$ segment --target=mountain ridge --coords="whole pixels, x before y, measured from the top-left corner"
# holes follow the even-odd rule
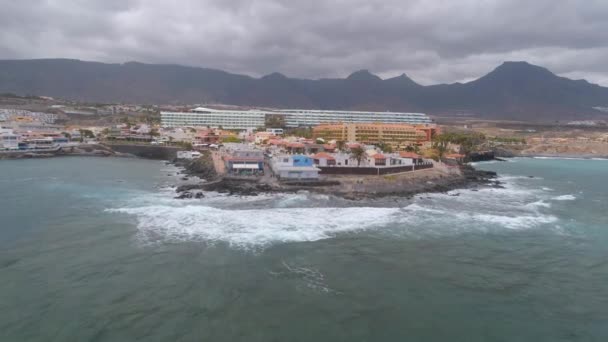
[[[420,85],[405,74],[390,78],[383,79],[365,69],[354,72],[345,78],[298,79],[275,72],[258,78],[215,69],[169,64],[149,64],[131,61],[120,64],[85,61],[73,59],[36,59],[32,60],[0,60],[0,93],[14,93],[22,95],[43,95],[86,102],[121,102],[167,104],[172,103],[222,103],[249,106],[331,109],[413,111],[421,111],[436,115],[446,115],[465,112],[479,117],[509,119],[540,119],[545,120],[602,116],[592,107],[608,105],[608,88],[593,84],[585,80],[573,80],[553,74],[549,69],[522,61],[506,61],[478,79],[463,83]]]

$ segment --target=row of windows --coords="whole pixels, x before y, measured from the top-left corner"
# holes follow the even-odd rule
[[[328,112],[319,113],[317,112],[299,111],[289,113],[285,115],[285,123],[287,127],[312,126],[323,123],[342,122],[373,122],[421,124],[432,123],[429,117],[423,114],[411,113],[376,113]],[[275,115],[279,113],[274,114],[261,112],[220,112],[198,113],[172,112],[161,112],[161,120],[164,126],[175,126],[196,124],[205,125],[227,125],[227,123],[232,123],[240,128],[250,128],[264,126],[266,115]]]

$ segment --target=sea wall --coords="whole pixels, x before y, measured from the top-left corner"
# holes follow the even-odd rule
[[[167,146],[155,146],[124,144],[109,144],[108,147],[117,152],[129,154],[142,158],[162,160],[168,160],[170,161],[176,158],[177,151],[184,149],[182,148]]]
[[[426,169],[434,167],[432,163],[426,163],[424,164],[416,165],[415,168],[411,165],[404,166],[384,167],[363,167],[331,166],[328,167],[324,166],[320,167],[316,166],[321,169],[320,174],[331,175],[385,175],[406,172],[410,172],[416,170]]]

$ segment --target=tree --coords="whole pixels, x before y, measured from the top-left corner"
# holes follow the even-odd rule
[[[227,136],[220,139],[225,143],[238,143],[242,142],[242,140],[235,136]]]
[[[437,150],[438,149],[431,148],[423,151],[422,154],[425,158],[430,159],[434,159],[432,160],[438,161],[440,160],[439,153]]]
[[[87,138],[93,139],[95,138],[95,134],[90,130],[85,129],[81,129],[80,132],[82,137]]]
[[[160,136],[160,134],[158,130],[159,129],[154,128],[152,129],[151,129],[149,134],[151,137]]]
[[[321,138],[316,138],[315,142],[317,143],[315,144],[324,144],[325,142],[325,140]]]
[[[432,146],[432,149],[435,150],[438,159],[441,160],[447,150],[449,142],[449,137],[446,135],[439,135],[433,138]]]
[[[392,146],[387,144],[383,142],[381,142],[377,144],[377,147],[381,149],[383,152],[388,153],[392,153],[393,151]]]
[[[355,148],[351,148],[351,155],[353,159],[357,160],[358,166],[360,166],[361,161],[362,161],[366,154],[365,150],[361,147],[353,147]]]
[[[308,127],[301,127],[290,130],[288,133],[292,135],[301,137],[306,138],[312,138],[312,129]]]

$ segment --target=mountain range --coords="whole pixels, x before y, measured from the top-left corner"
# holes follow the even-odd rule
[[[20,95],[41,95],[84,102],[170,104],[215,103],[260,107],[408,111],[424,112],[434,115],[472,115],[477,117],[503,119],[550,120],[607,116],[592,107],[608,107],[608,89],[582,80],[573,80],[555,75],[547,69],[524,62],[505,62],[484,76],[470,82],[422,86],[404,74],[394,78],[382,79],[366,70],[358,71],[343,79],[298,79],[275,73],[258,78],[212,69],[174,65],[147,64],[135,62],[112,64],[66,59],[38,59],[34,60],[0,60],[0,93],[14,93]]]

